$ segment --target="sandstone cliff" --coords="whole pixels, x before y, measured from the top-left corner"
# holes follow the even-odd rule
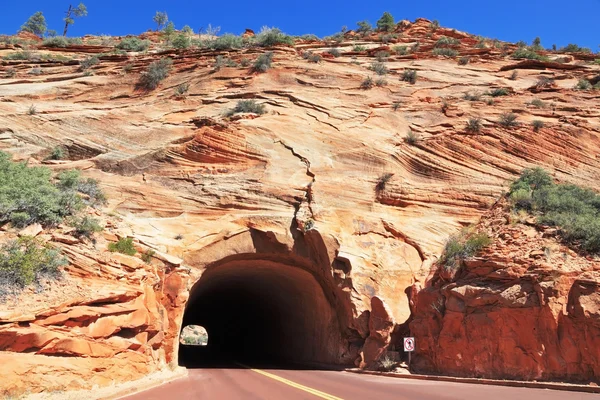
[[[600,297],[597,261],[584,259],[562,248],[547,259],[536,252],[557,242],[532,228],[512,227],[489,210],[523,168],[537,164],[553,172],[554,178],[599,189],[600,91],[572,89],[581,78],[597,82],[600,69],[587,54],[548,55],[552,61],[517,61],[510,57],[516,45],[488,42],[481,48],[474,36],[446,28],[432,29],[428,20],[400,23],[396,37],[383,44],[379,35],[362,38],[349,31],[338,47],[341,57],[330,56],[331,43],[301,40],[294,45],[236,50],[172,50],[154,42],[149,54],[99,54],[112,48],[88,44],[60,49],[39,48],[39,54],[62,54],[67,57],[0,62],[0,148],[19,160],[45,164],[55,170],[78,168],[100,181],[110,201],[100,214],[106,228],[94,243],[75,240],[63,228],[39,233],[69,256],[65,279],[38,294],[32,289],[0,306],[0,363],[0,379],[7,393],[84,388],[135,379],[177,361],[178,337],[190,292],[206,271],[212,271],[215,283],[249,271],[290,271],[264,281],[281,304],[300,310],[297,322],[314,333],[319,344],[293,343],[301,361],[372,365],[388,346],[395,326],[397,335],[413,332],[417,338],[416,368],[420,371],[508,378],[588,380],[599,376],[598,336]],[[433,279],[436,261],[449,235],[484,217],[484,225],[497,239],[488,253],[468,262],[466,270],[449,283]],[[136,90],[135,83],[148,64],[163,56],[173,59],[173,72],[152,92]],[[242,66],[214,68],[215,56],[227,57],[242,65],[267,50],[273,51],[273,67],[262,74]],[[106,251],[106,244],[130,236],[140,251],[156,250],[151,262]],[[458,54],[471,60],[460,66],[455,58],[431,55],[436,42],[443,36],[456,38]],[[389,72],[381,86],[360,88],[377,59],[383,57]],[[266,105],[266,114],[223,115],[244,98]],[[305,282],[296,294],[292,285],[288,294],[313,298],[307,311],[276,288],[291,281]],[[78,61],[93,53],[100,55],[92,74],[80,72]],[[507,96],[464,99],[465,93],[482,93],[505,87]],[[43,161],[57,145],[67,150],[67,160]],[[507,112],[516,114],[519,126],[504,127],[496,121]],[[465,129],[470,118],[482,118],[479,133]],[[418,71],[415,84],[400,79],[406,69]],[[323,55],[320,63],[309,63],[302,55],[307,51]],[[187,96],[177,96],[174,89],[189,83]],[[4,46],[1,57],[21,50],[15,46]],[[403,56],[391,48],[402,45],[413,49]],[[533,120],[542,120],[545,127],[532,129]],[[553,83],[538,84],[545,76]],[[410,131],[417,140],[405,140]],[[17,233],[7,227],[6,237]],[[530,104],[541,99],[543,107]]]

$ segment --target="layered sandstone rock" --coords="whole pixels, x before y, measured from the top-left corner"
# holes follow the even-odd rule
[[[18,300],[0,305],[0,347],[11,368],[2,370],[4,383],[26,370],[34,372],[6,388],[11,393],[57,388],[81,388],[133,379],[176,360],[179,331],[189,292],[205,271],[233,259],[293,266],[314,277],[328,300],[326,313],[337,323],[323,335],[328,361],[373,365],[389,344],[391,330],[408,333],[407,322],[417,338],[416,369],[450,374],[541,379],[587,379],[598,374],[597,333],[597,274],[593,263],[565,252],[571,261],[560,262],[561,250],[545,261],[538,232],[489,224],[509,236],[498,236],[498,251],[468,262],[466,271],[446,286],[427,279],[449,235],[481,218],[523,168],[537,164],[550,170],[557,179],[597,188],[600,166],[597,156],[600,130],[597,92],[572,90],[579,77],[594,78],[600,71],[575,54],[570,63],[519,63],[502,54],[517,46],[475,48],[476,37],[447,29],[432,30],[428,20],[400,24],[401,35],[384,45],[378,35],[343,41],[339,47],[343,55],[314,65],[301,57],[306,49],[323,55],[330,46],[317,42],[274,48],[273,68],[260,75],[242,67],[212,68],[218,52],[206,50],[167,50],[158,54],[101,56],[90,77],[80,72],[76,61],[2,61],[0,70],[14,69],[16,74],[0,83],[0,149],[31,163],[44,163],[55,170],[78,168],[101,182],[110,202],[99,216],[107,227],[94,244],[75,241],[65,229],[38,234],[60,247],[69,258],[65,279],[41,294],[28,289]],[[397,45],[414,46],[414,53],[388,56],[387,86],[366,90],[359,88],[378,52]],[[135,91],[135,80],[149,63],[167,55],[173,59],[173,72],[154,92]],[[156,250],[150,265],[139,258],[106,253],[106,243],[125,236],[133,237],[140,251]],[[460,39],[457,51],[471,60],[462,67],[454,59],[432,56],[431,49],[442,35]],[[254,99],[266,105],[267,114],[223,117],[241,99]],[[500,87],[509,88],[509,96],[471,102],[463,99],[465,93],[483,92]],[[257,57],[264,49],[248,49],[227,52],[236,62]],[[506,129],[496,122],[503,112],[517,113],[520,126]],[[68,159],[56,162],[43,161],[56,145],[67,149]],[[62,51],[80,60],[96,49],[85,46]],[[407,67],[418,71],[415,85],[398,79]],[[480,133],[465,130],[469,117],[483,120]],[[533,92],[540,77],[554,78],[554,86]],[[183,82],[191,85],[187,97],[176,96],[174,88]],[[536,244],[527,254],[516,245],[523,239]],[[420,137],[413,146],[404,140],[409,130]],[[536,132],[529,126],[532,120],[543,120],[545,127]],[[535,97],[545,101],[545,109],[529,105]],[[353,52],[354,43],[367,46],[366,52]],[[32,103],[38,108],[35,116],[26,113]],[[38,65],[45,74],[27,74]],[[382,188],[379,183],[385,174],[392,176]],[[1,57],[16,49],[0,49]],[[519,79],[509,79],[516,68]],[[155,34],[144,36],[158,43]]]

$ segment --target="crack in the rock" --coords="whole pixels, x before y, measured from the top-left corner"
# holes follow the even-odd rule
[[[276,140],[275,143],[278,143],[288,150],[306,166],[306,175],[310,177],[312,180],[305,189],[305,197],[311,217],[314,217],[314,213],[312,209],[312,203],[313,199],[312,190],[312,186],[316,180],[315,174],[310,170],[310,161],[305,157],[297,153],[294,148],[288,145],[281,140]],[[298,211],[299,211],[302,200],[300,202],[294,205],[294,221],[296,221]]]

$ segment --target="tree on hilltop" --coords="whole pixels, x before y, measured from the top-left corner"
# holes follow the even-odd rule
[[[378,20],[376,24],[378,29],[383,31],[387,31],[388,32],[393,30],[395,26],[394,17],[387,11],[383,13],[382,17]]]
[[[75,24],[74,18],[87,16],[87,10],[86,6],[82,3],[81,3],[76,7],[71,6],[73,5],[69,5],[69,9],[65,12],[66,16],[64,19],[65,23],[64,31],[63,32],[63,36],[66,36],[69,25]]]
[[[38,11],[31,16],[21,27],[21,31],[25,32],[29,32],[39,36],[43,36],[47,30],[47,26],[45,18],[42,12]]]
[[[158,10],[153,18],[153,20],[157,25],[157,31],[159,31],[167,24],[168,20],[168,16],[166,12],[160,12]]]

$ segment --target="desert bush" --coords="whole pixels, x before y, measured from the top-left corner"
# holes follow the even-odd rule
[[[266,113],[266,108],[264,104],[257,103],[256,100],[240,100],[233,109],[227,112],[226,116],[231,116],[238,113],[252,113],[256,114],[261,115]]]
[[[367,48],[365,46],[361,45],[354,45],[353,47],[353,51],[356,52],[362,52],[367,50]]]
[[[218,55],[215,60],[214,69],[215,71],[219,71],[222,67],[236,67],[238,66],[236,62],[229,58],[221,55]]]
[[[392,49],[396,54],[401,55],[405,55],[409,53],[409,50],[407,46],[404,46],[400,45],[398,46],[394,46]]]
[[[544,76],[540,77],[539,77],[535,85],[536,90],[541,90],[545,89],[550,88],[554,85],[554,79]]]
[[[154,250],[150,249],[149,249],[141,255],[142,260],[147,264],[150,264],[153,257],[156,253]]]
[[[480,118],[470,118],[467,123],[467,127],[465,128],[469,131],[474,132],[480,132],[482,126]]]
[[[79,63],[81,72],[87,70],[93,66],[98,64],[100,61],[98,57],[96,56],[92,56],[81,60]]]
[[[460,40],[450,37],[443,36],[435,42],[435,47],[443,47],[459,45],[460,44]]]
[[[390,55],[390,53],[386,51],[379,51],[375,53],[375,54],[376,59],[380,62],[383,62],[387,60],[387,59]]]
[[[34,53],[28,50],[24,50],[22,51],[17,51],[3,56],[3,59],[8,60],[31,60],[35,57]]]
[[[418,77],[417,75],[417,71],[413,69],[405,69],[402,75],[401,76],[401,80],[404,81],[414,84],[416,83]]]
[[[404,142],[405,142],[410,145],[416,145],[421,139],[419,135],[411,130],[409,130],[409,131],[405,137],[404,138]]]
[[[332,48],[328,50],[327,49],[327,53],[331,54],[332,56],[336,58],[341,56],[342,55],[341,51],[337,48]]]
[[[307,58],[308,61],[312,63],[319,63],[323,60],[322,59],[321,55],[314,53],[310,53]]]
[[[536,51],[523,47],[518,49],[512,54],[512,58],[517,59],[530,59],[544,61],[548,61],[548,58],[544,56],[539,55]]]
[[[293,45],[294,41],[293,37],[281,32],[281,30],[277,28],[270,28],[265,26],[261,30],[255,37],[255,42],[258,46],[267,47],[284,44],[289,45]]]
[[[544,108],[547,106],[545,102],[540,99],[534,99],[529,103],[533,106],[539,108]]]
[[[27,111],[27,114],[30,115],[35,115],[37,113],[37,109],[35,105],[30,105],[30,106]]]
[[[570,184],[555,184],[549,174],[541,168],[526,169],[521,175],[511,186],[509,196],[513,208],[517,210],[524,209],[530,212],[534,212],[538,223],[551,226],[555,226],[559,228],[562,239],[569,243],[578,244],[585,250],[592,252],[600,252],[600,196],[593,190]]]
[[[379,87],[387,86],[388,83],[386,79],[382,78],[379,78],[375,80],[375,85]]]
[[[389,71],[384,63],[380,62],[374,62],[376,63],[372,63],[369,69],[376,73],[378,75],[384,75],[388,74]]]
[[[369,76],[362,81],[360,87],[362,89],[372,89],[375,83],[372,77]]]
[[[463,97],[464,99],[470,101],[479,101],[481,97],[481,94],[479,93],[470,93],[468,92],[463,95]]]
[[[39,67],[35,67],[28,71],[28,74],[33,75],[34,75],[38,76],[43,74],[43,70]]]
[[[429,26],[432,31],[434,31],[440,28],[440,24],[438,20],[433,20],[430,24],[430,26]]]
[[[11,78],[15,77],[17,73],[16,69],[12,68],[9,68],[5,70],[5,77],[7,78]]]
[[[191,44],[191,40],[187,35],[183,34],[179,34],[173,39],[172,44],[174,48],[181,49],[185,49],[189,48]]]
[[[120,42],[116,47],[118,49],[130,52],[141,52],[146,51],[149,47],[151,43],[147,40],[141,40],[136,37],[127,37]]]
[[[136,255],[137,251],[133,243],[133,239],[129,237],[127,238],[120,238],[117,242],[113,242],[108,244],[108,250],[111,252],[117,252],[131,256]]]
[[[206,47],[216,50],[238,49],[244,47],[244,41],[242,37],[231,34],[225,34],[222,36],[218,37],[213,40],[206,41]]]
[[[533,120],[532,123],[533,130],[537,132],[540,129],[544,127],[544,125],[543,121],[537,120]]]
[[[506,88],[497,88],[495,89],[494,89],[490,92],[488,94],[493,97],[507,96],[509,94],[509,90]]]
[[[48,159],[53,160],[61,160],[67,157],[66,152],[64,148],[60,146],[55,146],[52,150],[49,156],[48,155]]]
[[[387,372],[395,370],[396,362],[394,361],[386,355],[385,357],[379,360],[380,371],[381,370]]]
[[[254,63],[253,68],[254,72],[265,72],[272,67],[271,66],[271,65],[273,57],[273,52],[268,51],[262,54],[258,57]]]
[[[498,121],[500,125],[501,125],[507,128],[517,126],[519,122],[516,122],[517,116],[516,114],[508,112],[501,114]]]
[[[575,52],[588,53],[592,53],[591,48],[581,47],[576,44],[568,44],[568,45],[557,50],[560,52]]]
[[[460,57],[458,61],[458,64],[463,66],[468,64],[470,61],[470,57],[466,57],[466,56],[464,57]]]
[[[147,70],[142,73],[139,78],[138,87],[147,90],[152,90],[157,88],[161,81],[165,79],[168,75],[171,69],[172,65],[172,60],[169,58],[164,58],[157,61],[153,62],[148,66]]]
[[[435,48],[431,51],[433,55],[443,56],[454,57],[458,55],[458,53],[456,50],[448,48]]]
[[[592,85],[588,80],[584,79],[580,79],[576,85],[575,88],[577,90],[588,90],[592,89],[593,86]]]
[[[396,101],[392,104],[392,108],[395,112],[396,111],[401,107],[402,103],[400,101]]]
[[[299,36],[300,37],[298,38],[304,41],[318,41],[320,40],[318,36],[314,34],[306,34]]]
[[[515,80],[518,78],[518,72],[517,70],[513,70],[513,71],[509,77],[509,79],[514,81]]]
[[[392,173],[385,173],[378,177],[376,184],[375,189],[377,193],[384,191],[388,182],[392,179],[393,175]]]
[[[75,217],[70,220],[69,225],[75,228],[74,234],[78,237],[82,237],[91,238],[94,233],[100,232],[104,229],[100,225],[98,220],[94,218],[87,216],[81,217]]]
[[[64,48],[68,47],[69,44],[66,37],[61,36],[57,36],[57,37],[48,38],[43,41],[42,45],[47,47]]]
[[[373,29],[371,24],[367,21],[366,20],[357,22],[358,27],[355,31],[363,36],[364,36],[372,32]]]
[[[487,234],[483,233],[472,233],[467,230],[463,230],[457,235],[451,236],[446,243],[444,250],[439,262],[447,268],[457,268],[463,260],[476,255],[481,250],[491,244],[491,240]]]
[[[40,283],[42,279],[57,279],[60,275],[59,267],[66,264],[67,260],[58,251],[36,239],[29,237],[21,237],[21,238],[7,242],[0,247],[0,298],[10,293],[14,293],[26,286],[35,283]]]
[[[176,96],[181,97],[185,96],[189,90],[190,85],[188,85],[190,84],[186,82],[180,84],[175,88],[175,92]]]

